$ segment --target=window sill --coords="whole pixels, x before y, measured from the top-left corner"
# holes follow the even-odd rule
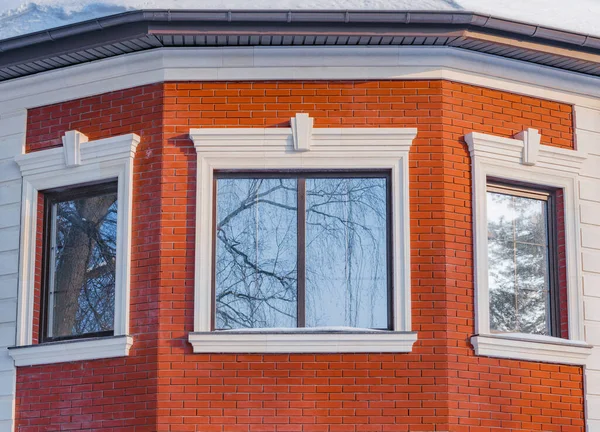
[[[114,336],[108,337],[52,342],[43,344],[14,347],[9,348],[8,352],[15,362],[15,366],[29,366],[87,360],[103,359],[127,356],[134,339],[130,336]]]
[[[195,332],[189,334],[189,341],[193,347],[194,353],[350,353],[389,352],[400,353],[412,351],[412,347],[417,338],[417,332],[400,332],[364,329],[355,329],[323,328],[309,329],[271,329],[229,330],[209,332]]]
[[[501,334],[478,335],[471,337],[471,343],[475,350],[475,355],[510,359],[576,365],[585,365],[587,357],[592,353],[592,347],[583,341],[568,340],[554,337],[533,335],[517,333]]]

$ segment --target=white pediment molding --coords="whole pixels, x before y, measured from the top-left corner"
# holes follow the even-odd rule
[[[585,152],[560,148],[540,144],[541,136],[536,129],[527,129],[517,134],[512,138],[508,138],[476,132],[468,133],[465,137],[472,159],[492,161],[514,165],[533,166],[544,169],[553,170],[575,174],[579,172],[583,163],[587,157]]]

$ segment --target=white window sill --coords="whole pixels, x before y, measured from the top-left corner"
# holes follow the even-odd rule
[[[9,348],[8,352],[15,362],[15,366],[28,366],[59,363],[66,362],[112,358],[127,356],[133,343],[133,338],[130,336],[115,336],[90,339],[83,339],[53,342],[43,344]]]
[[[398,332],[366,329],[344,328],[301,328],[297,329],[269,329],[231,330],[207,332],[195,332],[189,334],[189,340],[195,353],[353,353],[386,352],[402,353],[412,351],[412,347],[417,338],[417,332]]]
[[[555,337],[534,335],[518,333],[505,333],[501,334],[478,335],[471,337],[471,343],[475,350],[475,355],[510,359],[576,365],[585,365],[587,357],[592,353],[592,347],[585,342],[565,339]]]

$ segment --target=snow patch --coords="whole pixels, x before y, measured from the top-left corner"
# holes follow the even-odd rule
[[[272,9],[297,10],[301,9],[340,10],[406,10],[469,11],[571,31],[600,36],[600,27],[597,23],[600,12],[600,0],[579,0],[569,3],[559,0],[365,0],[255,0],[251,3],[246,0],[58,0],[0,0],[0,39],[7,38],[55,27],[114,14],[133,9]]]

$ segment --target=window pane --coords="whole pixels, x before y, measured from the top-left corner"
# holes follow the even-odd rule
[[[487,197],[488,225],[488,258],[490,301],[490,323],[492,331],[550,334],[549,287],[549,273],[547,201],[539,199],[517,196],[493,192],[488,192]]]
[[[323,178],[306,180],[306,323],[307,327],[324,326],[344,326],[374,328],[388,328],[388,282],[387,277],[386,178]]]
[[[117,193],[110,193],[103,195],[59,202],[53,205],[53,224],[51,262],[52,272],[49,298],[48,337],[66,337],[113,330],[114,319],[117,210]]]
[[[296,327],[297,322],[297,181],[293,179],[236,179],[217,179],[216,280],[215,300],[216,304],[216,329]]]

